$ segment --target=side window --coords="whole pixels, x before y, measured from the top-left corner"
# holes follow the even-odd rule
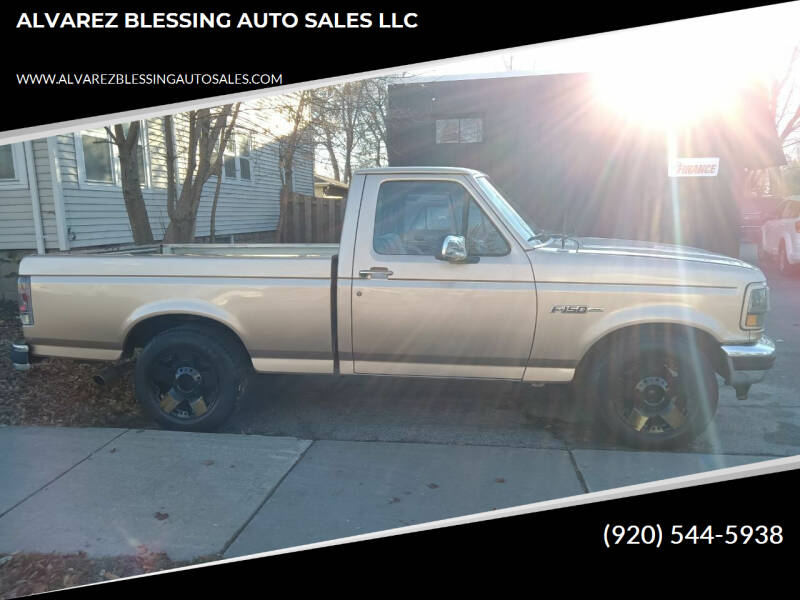
[[[483,141],[483,118],[449,118],[435,120],[435,140],[436,144],[463,143],[479,143]]]
[[[231,136],[226,148],[223,163],[224,179],[241,180],[239,181],[250,182],[252,178],[251,152],[252,146],[252,139],[250,134],[239,134]]]
[[[89,182],[114,184],[114,176],[112,144],[105,129],[99,127],[98,129],[82,131],[80,135],[83,150],[85,179]]]
[[[76,134],[76,149],[82,157],[79,164],[79,178],[82,183],[91,184],[99,184],[117,187],[121,187],[121,168],[119,155],[117,147],[105,127],[88,130],[84,130]],[[147,122],[141,121],[136,152],[137,163],[140,183],[141,187],[149,187],[148,169]],[[127,137],[130,126],[130,122],[121,125]]]
[[[21,143],[0,146],[0,189],[4,188],[13,189],[22,189],[27,187],[27,178],[26,165],[23,147]]]
[[[420,255],[433,256],[441,246],[445,235],[464,235],[467,241],[468,252],[475,256],[499,256],[507,254],[510,250],[507,242],[483,212],[467,190],[459,183],[443,181],[384,181],[378,192],[373,242],[373,248],[378,254],[399,255]]]

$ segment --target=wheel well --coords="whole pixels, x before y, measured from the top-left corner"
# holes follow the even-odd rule
[[[646,324],[625,327],[609,333],[594,343],[581,359],[576,370],[575,379],[577,383],[588,371],[594,359],[608,351],[616,341],[625,336],[650,336],[663,337],[668,339],[680,336],[698,345],[705,356],[710,360],[715,372],[724,376],[726,366],[719,342],[706,332],[697,328],[685,325],[669,324]]]
[[[161,315],[148,318],[136,324],[127,335],[123,347],[123,356],[128,357],[132,355],[135,349],[146,346],[152,338],[164,331],[183,325],[198,325],[228,337],[238,346],[245,356],[249,357],[249,353],[241,339],[230,327],[212,319],[199,316],[183,314],[171,314],[169,315]]]

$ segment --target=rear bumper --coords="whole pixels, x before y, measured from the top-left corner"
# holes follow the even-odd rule
[[[15,369],[22,371],[30,370],[31,366],[30,361],[30,351],[28,345],[23,341],[19,342],[15,342],[11,344],[10,357],[12,363]]]
[[[728,385],[748,385],[762,381],[767,371],[773,366],[776,356],[776,350],[774,342],[766,336],[762,336],[760,340],[754,344],[742,345],[725,345],[721,346],[725,359],[727,371],[725,375]]]

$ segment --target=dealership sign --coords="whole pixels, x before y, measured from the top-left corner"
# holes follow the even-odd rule
[[[669,160],[668,169],[668,177],[714,177],[718,175],[719,169],[719,157],[705,157],[703,158],[673,158]]]

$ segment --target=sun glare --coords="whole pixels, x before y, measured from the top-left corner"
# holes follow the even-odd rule
[[[722,71],[714,72],[713,66],[702,67],[674,68],[666,65],[632,69],[603,71],[594,74],[595,92],[599,100],[611,110],[628,120],[649,128],[670,128],[690,123],[710,113],[726,113],[733,109],[736,89],[745,84],[741,77]]]
[[[710,113],[725,114],[733,109],[740,90],[766,75],[765,66],[770,65],[763,55],[764,46],[754,43],[753,36],[737,45],[732,42],[730,32],[724,29],[716,30],[707,27],[702,36],[692,35],[683,39],[655,37],[640,46],[627,45],[624,59],[614,62],[613,67],[598,69],[594,75],[595,88],[598,98],[612,110],[639,124],[655,128],[668,128],[690,123]]]
[[[513,71],[530,74],[584,72],[593,74],[596,97],[612,111],[639,127],[654,129],[668,129],[695,121],[712,112],[719,114],[733,109],[740,89],[756,81],[762,82],[785,73],[788,59],[799,38],[797,24],[800,17],[800,1],[785,4],[733,12],[706,17],[541,44],[501,54],[474,58],[418,70],[418,74],[429,76],[453,74],[503,72]]]
[[[740,90],[758,81],[765,82],[774,65],[774,49],[764,38],[769,30],[755,27],[744,33],[737,27],[698,22],[684,25],[682,32],[676,27],[656,29],[647,37],[640,36],[637,40],[618,38],[619,44],[615,49],[610,43],[609,54],[616,59],[593,71],[597,97],[612,110],[637,124],[652,128],[669,128],[690,123],[712,112],[723,115],[733,110]]]

